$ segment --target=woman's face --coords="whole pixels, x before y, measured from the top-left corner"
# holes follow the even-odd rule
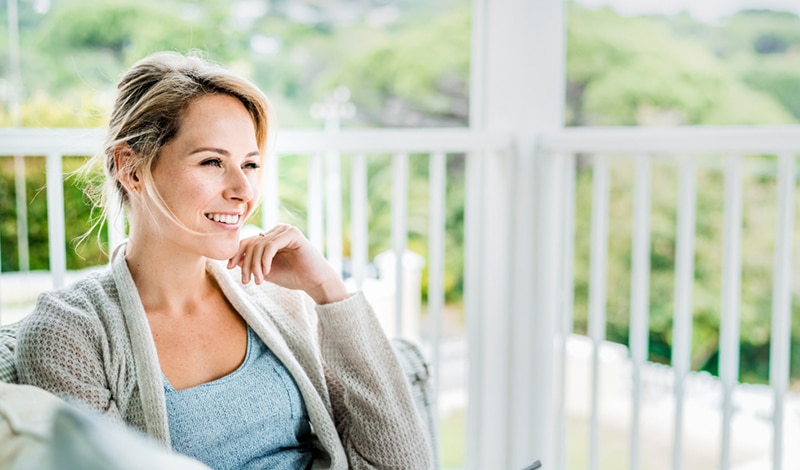
[[[192,234],[160,214],[156,219],[147,217],[151,223],[162,224],[162,234],[180,250],[185,250],[215,259],[228,259],[238,250],[239,229],[253,210],[258,200],[262,157],[257,144],[255,128],[250,115],[240,101],[230,96],[218,94],[204,96],[191,103],[184,114],[177,136],[163,147],[152,172],[154,183],[167,206],[182,224],[199,234]]]

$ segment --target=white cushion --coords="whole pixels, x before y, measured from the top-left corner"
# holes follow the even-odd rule
[[[32,386],[0,383],[0,467],[18,470],[59,470],[154,469],[208,470],[207,466],[197,461],[171,452],[148,437],[122,425],[111,422],[99,415],[77,409],[50,393]]]

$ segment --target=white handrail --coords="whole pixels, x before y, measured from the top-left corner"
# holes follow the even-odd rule
[[[638,154],[644,156],[661,153],[691,153],[726,152],[745,153],[796,151],[800,148],[800,124],[786,126],[728,126],[724,127],[704,126],[694,126],[663,128],[619,127],[597,128],[569,128],[540,135],[539,147],[545,152],[588,153],[605,153],[616,152]]]

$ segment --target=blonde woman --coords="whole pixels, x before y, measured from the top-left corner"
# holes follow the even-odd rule
[[[409,388],[391,348],[362,293],[349,294],[341,278],[296,227],[279,225],[256,237],[240,240],[239,229],[257,205],[271,109],[265,96],[247,80],[199,58],[172,53],[156,53],[136,63],[122,78],[109,124],[104,153],[99,156],[105,169],[105,200],[119,199],[129,218],[129,239],[115,251],[109,269],[61,290],[43,294],[18,333],[17,358],[20,382],[38,386],[70,401],[80,403],[142,431],[175,450],[215,468],[427,468],[433,466],[423,424],[415,409]]]

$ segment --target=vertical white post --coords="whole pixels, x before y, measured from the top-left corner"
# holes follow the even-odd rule
[[[485,349],[483,332],[480,326],[481,317],[480,313],[484,295],[484,273],[482,251],[484,244],[484,196],[483,172],[485,155],[475,153],[466,155],[465,186],[464,255],[465,272],[464,300],[467,325],[468,355],[468,380],[469,400],[467,412],[466,460],[468,468],[476,470],[480,468],[478,462],[482,454],[482,427],[483,405],[486,400],[479,395],[483,382],[483,355]]]
[[[352,277],[358,289],[362,289],[365,276],[365,270],[368,259],[368,233],[367,210],[367,172],[366,155],[358,154],[352,158],[351,165],[351,255]]]
[[[440,371],[440,352],[441,326],[444,303],[444,270],[446,214],[445,210],[446,190],[446,155],[442,152],[431,155],[429,177],[430,197],[428,274],[428,313],[431,326],[430,345],[433,352],[432,360],[434,383],[434,396],[438,398]]]
[[[342,270],[342,215],[341,172],[340,153],[336,150],[326,152],[324,165],[325,171],[325,188],[326,226],[326,256],[328,260],[337,272],[341,274]]]
[[[321,154],[314,154],[310,156],[308,173],[307,202],[307,215],[308,237],[313,246],[317,248],[320,253],[324,253],[324,234],[323,195],[323,186],[324,182],[323,173],[323,162]]]
[[[795,155],[786,153],[779,156],[777,179],[777,213],[773,275],[772,312],[770,347],[770,383],[774,394],[773,417],[773,440],[772,469],[783,470],[783,454],[785,398],[788,389],[790,373],[791,321],[792,294],[791,281],[792,245],[796,168]]]
[[[732,397],[739,375],[739,359],[740,317],[739,313],[741,272],[742,179],[741,175],[742,157],[739,155],[729,156],[726,162],[722,269],[722,292],[720,322],[720,349],[719,372],[723,390],[720,469],[730,469],[731,434],[733,413]]]
[[[674,373],[675,417],[673,443],[673,470],[680,470],[682,463],[682,446],[684,407],[684,386],[685,380],[690,371],[692,316],[692,291],[694,276],[694,254],[696,195],[696,171],[693,156],[684,156],[680,159],[679,182],[679,195],[677,219],[676,254],[672,357],[672,365]]]
[[[466,217],[478,218],[482,231],[470,234],[471,244],[467,266],[466,284],[480,292],[470,292],[466,300],[470,355],[470,377],[468,426],[469,468],[522,468],[539,458],[546,466],[554,462],[553,354],[557,309],[558,262],[559,212],[543,202],[558,204],[561,164],[536,150],[536,137],[539,132],[559,129],[563,124],[564,94],[564,32],[565,2],[561,0],[475,0],[473,4],[470,107],[470,126],[474,129],[511,135],[515,147],[467,160],[468,182],[479,189],[480,205],[468,199],[471,213]],[[523,195],[512,194],[511,188],[521,188],[523,176],[528,178]],[[534,202],[522,199],[533,194]],[[467,188],[470,199],[475,188]],[[517,54],[522,44],[526,52]],[[519,273],[528,278],[514,279]]]
[[[554,352],[559,349],[556,341],[560,315],[567,313],[561,310],[561,293],[559,289],[562,269],[560,253],[564,235],[560,230],[566,226],[561,219],[565,216],[564,201],[559,196],[564,194],[563,179],[569,163],[558,155],[536,153],[536,199],[535,214],[528,229],[536,234],[536,241],[534,265],[535,273],[532,282],[527,285],[526,293],[533,287],[535,294],[534,302],[533,329],[526,340],[532,344],[532,364],[526,375],[531,386],[530,417],[520,416],[511,415],[528,423],[530,448],[526,453],[524,462],[518,461],[511,462],[516,466],[520,464],[529,465],[535,458],[545,462],[554,462],[556,458],[556,445],[554,432],[556,421],[553,393],[555,389]],[[527,263],[532,261],[521,258],[516,262]],[[527,243],[524,239],[517,243]],[[521,294],[526,298],[531,294]],[[514,407],[521,406],[515,402]],[[571,310],[568,315],[571,319]]]
[[[590,444],[589,469],[597,470],[599,463],[599,388],[600,366],[600,347],[605,339],[606,319],[608,232],[609,202],[609,164],[606,156],[596,155],[593,164],[593,180],[591,226],[590,270],[589,297],[589,311],[588,328],[593,348],[591,378],[590,432]]]
[[[261,224],[264,231],[268,230],[277,224],[279,220],[279,209],[280,205],[279,200],[279,154],[273,150],[267,157],[267,164],[264,193],[264,197],[261,214]]]
[[[46,157],[47,213],[48,217],[48,235],[50,270],[53,281],[53,289],[64,287],[66,274],[66,252],[63,177],[63,169],[62,156],[57,153],[49,153]]]
[[[632,384],[632,412],[630,466],[631,470],[638,470],[641,462],[640,454],[641,390],[642,386],[641,371],[648,357],[649,321],[650,244],[650,219],[651,199],[650,188],[651,182],[650,155],[636,157],[635,167],[632,248],[630,333],[630,347],[633,371]]]
[[[556,449],[554,456],[554,467],[559,469],[566,468],[567,462],[566,429],[566,396],[567,338],[573,332],[574,278],[575,209],[575,201],[576,155],[564,155],[560,157],[565,159],[563,172],[561,197],[563,209],[561,222],[563,239],[560,262],[562,267],[561,280],[558,291],[560,303],[559,310],[560,318],[556,318],[559,329],[558,359],[555,365],[555,371],[557,387],[555,391],[555,400],[557,404],[555,445]]]
[[[17,234],[19,267],[19,271],[24,272],[28,272],[30,268],[29,251],[29,234],[26,186],[26,172],[25,157],[18,155],[13,157],[14,163],[15,185],[17,220]]]
[[[395,154],[392,160],[392,193],[393,191],[391,210],[392,219],[391,234],[393,252],[395,259],[395,336],[404,337],[403,320],[404,278],[404,261],[407,242],[407,198],[408,176],[408,154]]]
[[[532,424],[536,422],[533,408],[537,386],[541,386],[533,373],[523,373],[517,376],[517,371],[535,369],[541,357],[536,354],[537,343],[531,339],[537,327],[536,320],[530,311],[531,299],[529,293],[534,287],[537,242],[542,233],[534,233],[530,223],[513,223],[517,221],[533,221],[537,211],[545,200],[538,200],[537,195],[547,198],[547,203],[558,198],[542,190],[537,179],[537,165],[541,160],[534,159],[535,148],[531,145],[533,139],[529,137],[527,148],[518,148],[519,155],[512,163],[509,209],[511,213],[509,246],[513,252],[509,253],[509,280],[511,291],[508,323],[509,333],[508,386],[510,398],[509,402],[514,404],[514,410],[508,410],[510,427],[510,468],[522,468],[530,464],[534,459],[529,447],[533,439]],[[552,339],[544,345],[552,348]],[[515,258],[528,261],[514,263]]]

